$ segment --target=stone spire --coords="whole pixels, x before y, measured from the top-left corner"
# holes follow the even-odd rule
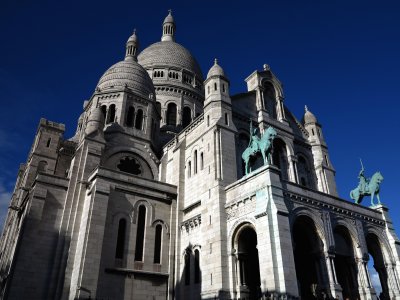
[[[137,61],[137,57],[139,45],[139,41],[137,36],[136,33],[136,29],[134,29],[133,33],[129,38],[126,44],[126,50],[125,61],[133,61],[131,60]]]
[[[170,9],[168,14],[163,23],[163,34],[161,40],[162,41],[175,41],[175,37],[174,36],[176,28],[173,16],[172,15],[172,10]]]

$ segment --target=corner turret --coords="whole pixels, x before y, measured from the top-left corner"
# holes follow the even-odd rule
[[[303,118],[303,122],[304,126],[308,133],[308,140],[310,143],[312,148],[312,152],[314,159],[314,166],[316,174],[318,181],[318,190],[322,192],[337,196],[337,192],[335,178],[335,170],[330,160],[329,155],[328,148],[325,142],[322,132],[322,126],[318,122],[316,117],[305,105],[305,113]]]

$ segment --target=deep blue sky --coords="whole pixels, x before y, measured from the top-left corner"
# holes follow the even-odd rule
[[[20,163],[25,162],[40,117],[67,124],[66,138],[72,137],[84,99],[89,99],[102,73],[111,65],[124,57],[125,42],[136,27],[142,49],[161,38],[161,23],[171,7],[177,24],[176,40],[190,50],[199,62],[205,75],[216,56],[230,78],[232,94],[245,91],[244,78],[267,62],[284,85],[285,103],[300,120],[306,103],[322,124],[332,160],[337,172],[337,185],[341,197],[349,199],[348,192],[356,186],[360,157],[364,160],[367,176],[379,169],[385,178],[382,185],[381,200],[388,206],[398,232],[400,233],[400,199],[398,189],[400,159],[399,122],[400,18],[400,2],[396,1],[206,1],[106,1],[45,1],[1,0],[0,5],[0,38],[0,215],[5,212]]]

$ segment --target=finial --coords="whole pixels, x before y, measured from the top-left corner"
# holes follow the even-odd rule
[[[163,34],[161,40],[162,41],[173,41],[175,40],[174,37],[176,27],[175,24],[174,19],[172,15],[172,10],[170,9],[168,10],[168,14],[165,18],[163,24]]]
[[[214,60],[214,65],[217,65],[218,63],[218,61],[216,57]]]
[[[138,38],[136,34],[136,29],[135,27],[132,34],[129,38],[126,44],[126,49],[125,60],[132,60],[136,61],[137,59],[137,55],[139,46],[139,42]]]
[[[306,104],[305,107],[305,112],[308,112],[308,108]]]
[[[269,71],[270,70],[270,66],[268,64],[264,64],[263,67],[264,71]]]

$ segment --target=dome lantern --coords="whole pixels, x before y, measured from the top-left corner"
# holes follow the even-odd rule
[[[304,122],[305,125],[312,123],[317,123],[317,120],[314,114],[308,110],[307,104],[305,107]]]
[[[139,46],[139,42],[136,33],[136,29],[134,29],[133,33],[129,38],[126,44],[126,50],[125,61],[127,61],[132,60],[137,61],[137,55]]]
[[[162,41],[175,41],[175,40],[174,36],[176,27],[175,24],[174,19],[172,15],[172,10],[170,9],[168,14],[163,23],[163,34],[161,40]]]

